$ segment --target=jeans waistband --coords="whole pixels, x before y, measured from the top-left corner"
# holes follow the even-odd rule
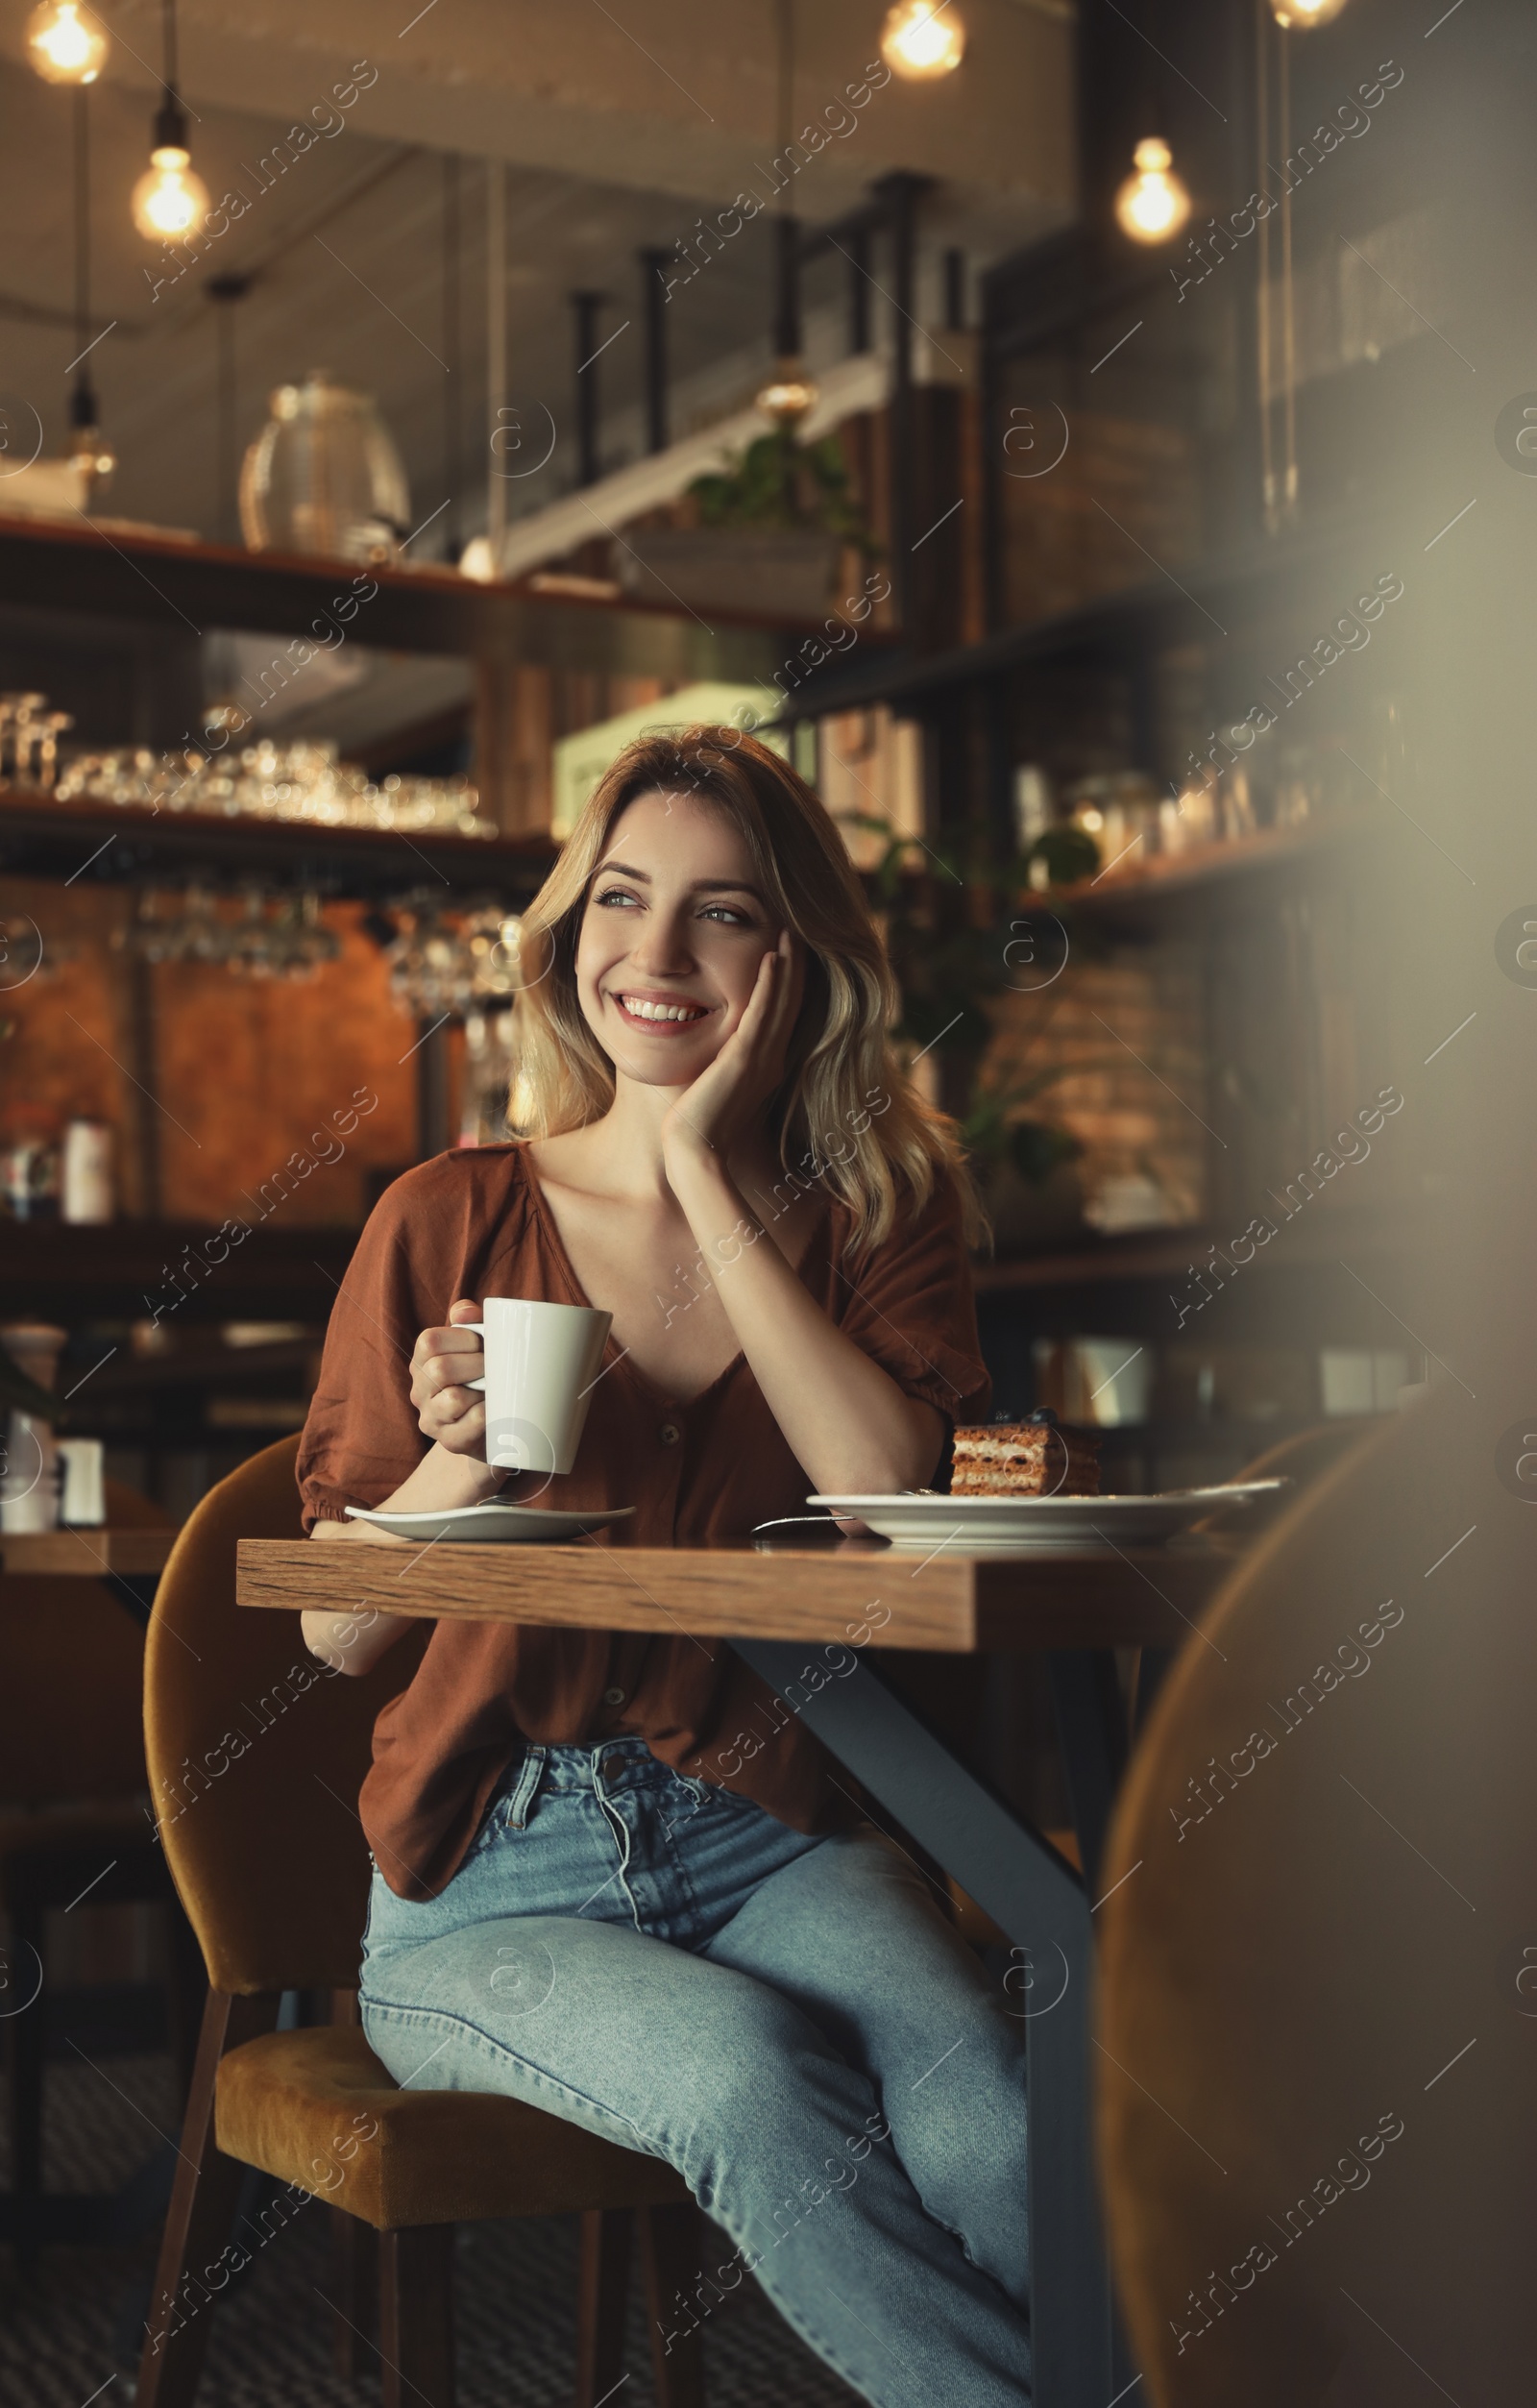
[[[513,1828],[524,1829],[535,1799],[540,1793],[587,1792],[600,1796],[617,1790],[665,1786],[675,1780],[697,1791],[702,1784],[689,1776],[677,1773],[654,1757],[644,1738],[628,1735],[598,1742],[565,1745],[528,1744],[506,1777],[504,1821]]]

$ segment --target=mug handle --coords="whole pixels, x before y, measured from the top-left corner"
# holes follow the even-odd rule
[[[486,1326],[483,1321],[470,1324],[456,1324],[457,1328],[473,1331],[484,1339],[486,1332]],[[459,1384],[473,1390],[484,1392],[486,1388],[485,1377]]]

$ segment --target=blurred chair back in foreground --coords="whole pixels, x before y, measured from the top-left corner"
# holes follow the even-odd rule
[[[1502,2098],[1532,2079],[1533,2023],[1522,2021],[1516,1960],[1530,1835],[1490,1810],[1495,1782],[1533,1800],[1528,1701],[1534,1665],[1527,1509],[1500,1489],[1466,1410],[1437,1400],[1400,1416],[1316,1484],[1269,1533],[1173,1663],[1132,1757],[1101,1874],[1097,2067],[1100,2166],[1113,2259],[1134,2354],[1153,2408],[1372,2407],[1403,2397],[1405,2353],[1451,2397],[1503,2396],[1509,2300],[1523,2296],[1533,2176],[1490,2145]],[[1537,1969],[1537,1918],[1526,1911],[1530,1964]]]

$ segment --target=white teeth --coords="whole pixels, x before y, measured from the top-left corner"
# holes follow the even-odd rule
[[[626,1009],[632,1016],[656,1020],[685,1020],[704,1016],[702,1008],[667,1006],[621,995],[621,999]]]

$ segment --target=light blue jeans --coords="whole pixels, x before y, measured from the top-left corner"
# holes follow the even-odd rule
[[[1024,2027],[937,1906],[926,1876],[876,1831],[810,1839],[721,1788],[672,1774],[635,1737],[596,1746],[530,1747],[503,1782],[462,1866],[436,1901],[405,1903],[374,1875],[361,1990],[367,2040],[403,2085],[507,2093],[673,2166],[736,2250],[708,2247],[697,2297],[675,2301],[665,2329],[681,2339],[750,2271],[802,2340],[860,2394],[885,2408],[1015,2408],[1029,2397]]]

